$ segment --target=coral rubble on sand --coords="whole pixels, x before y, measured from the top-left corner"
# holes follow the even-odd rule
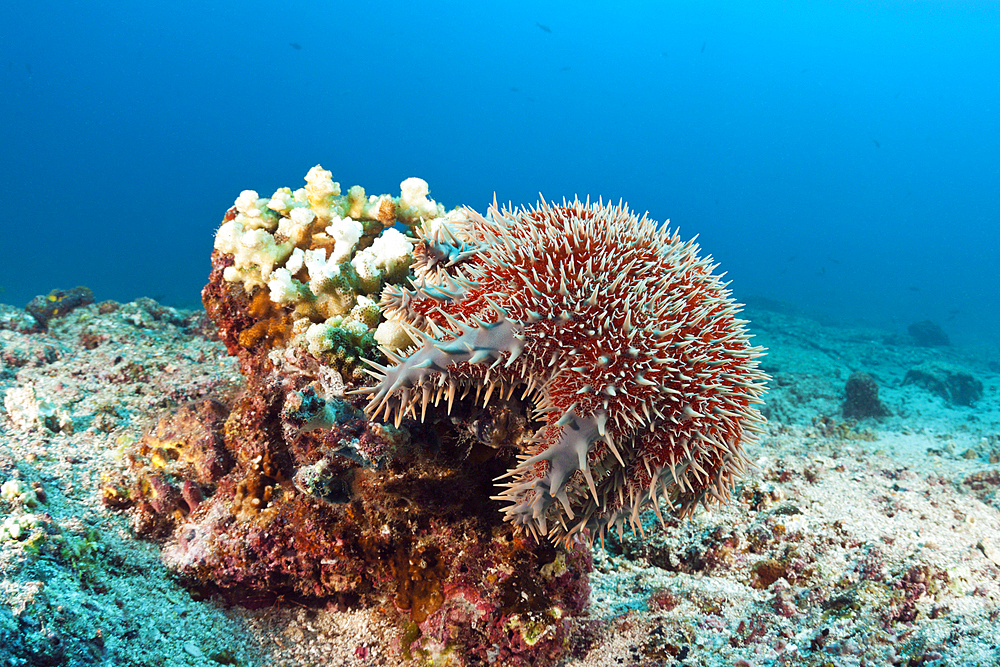
[[[225,393],[239,375],[216,343],[201,335],[204,313],[174,310],[145,298],[126,304],[107,302],[51,311],[43,330],[28,312],[0,304],[0,422],[0,665],[184,665],[196,652],[209,659],[255,665],[260,658],[241,621],[227,618],[213,605],[194,600],[163,567],[158,549],[135,539],[124,521],[101,505],[99,489],[103,481],[121,473],[121,453],[145,425],[148,416],[210,394]]]

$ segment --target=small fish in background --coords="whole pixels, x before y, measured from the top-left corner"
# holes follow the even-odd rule
[[[957,315],[959,315],[961,311],[957,309],[952,309],[948,311],[948,315],[945,321],[951,321],[955,319]]]
[[[302,47],[299,43],[295,42],[288,42],[289,46],[296,50],[300,50],[303,48]]]
[[[920,288],[916,286],[910,286],[909,289],[910,291],[919,292],[920,290]]]
[[[703,43],[701,46],[701,50],[700,48],[701,53],[704,53],[707,43],[707,41],[703,41]]]
[[[871,138],[871,141],[875,144],[876,148],[880,148],[881,146],[880,142],[874,138]]]
[[[566,66],[561,67],[559,71],[568,71],[572,68],[568,65]]]
[[[539,28],[547,33],[551,34],[553,32],[552,31],[549,27],[538,22],[536,22],[536,24]]]

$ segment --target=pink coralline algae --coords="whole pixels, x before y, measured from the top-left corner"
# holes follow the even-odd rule
[[[397,622],[399,652],[405,658],[439,664],[548,665],[566,656],[574,624],[589,604],[590,538],[664,501],[679,515],[700,503],[726,499],[745,462],[742,444],[753,439],[763,420],[755,408],[765,382],[736,306],[696,246],[621,208],[574,203],[519,211],[442,211],[414,179],[403,182],[403,197],[364,199],[356,186],[345,198],[317,166],[303,191],[278,191],[270,202],[246,191],[224,220],[228,236],[217,244],[202,301],[220,339],[240,363],[246,388],[166,415],[129,453],[132,479],[108,480],[105,502],[130,511],[138,533],[165,539],[164,562],[192,583],[214,586],[245,602],[291,595],[379,609]],[[359,258],[396,224],[406,225],[418,238],[407,277],[389,269],[370,280]],[[373,346],[384,325],[396,331],[395,345]],[[346,217],[349,210],[373,212],[363,225]],[[288,257],[262,270],[252,257]],[[349,290],[365,284],[381,302]],[[373,256],[396,258],[383,244]],[[496,479],[513,477],[498,496]],[[379,383],[360,372],[364,360]]]

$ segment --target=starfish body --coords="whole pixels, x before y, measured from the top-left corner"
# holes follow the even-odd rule
[[[380,382],[369,391],[369,415],[423,418],[428,407],[473,392],[485,402],[498,393],[508,396],[517,389],[534,400],[537,414],[544,423],[496,497],[506,503],[506,519],[530,534],[566,540],[588,528],[591,535],[638,520],[640,510],[650,505],[660,516],[659,499],[683,516],[697,504],[728,500],[735,478],[748,465],[742,446],[755,438],[764,420],[753,404],[760,403],[766,377],[757,367],[763,349],[751,346],[739,309],[708,258],[699,258],[697,245],[622,206],[574,202],[557,205],[544,202],[524,210],[492,207],[486,217],[466,208],[462,218],[420,229],[412,288],[388,288],[382,297],[387,316],[406,327],[417,346],[403,353],[385,350],[393,364],[374,369]]]

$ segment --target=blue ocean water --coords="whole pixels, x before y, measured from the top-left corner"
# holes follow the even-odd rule
[[[255,1],[140,3],[58,1],[15,4],[0,25],[0,181],[3,185],[0,301],[21,306],[38,293],[84,284],[103,300],[153,296],[170,305],[195,307],[207,274],[214,230],[240,190],[300,186],[307,169],[320,162],[345,186],[360,183],[370,192],[392,192],[408,175],[426,178],[437,201],[483,209],[493,198],[528,205],[539,196],[620,199],[698,239],[721,265],[740,301],[759,296],[786,301],[842,322],[867,322],[903,331],[910,321],[933,318],[958,342],[1000,343],[1000,4],[954,0],[683,2],[320,2],[276,3]]]

